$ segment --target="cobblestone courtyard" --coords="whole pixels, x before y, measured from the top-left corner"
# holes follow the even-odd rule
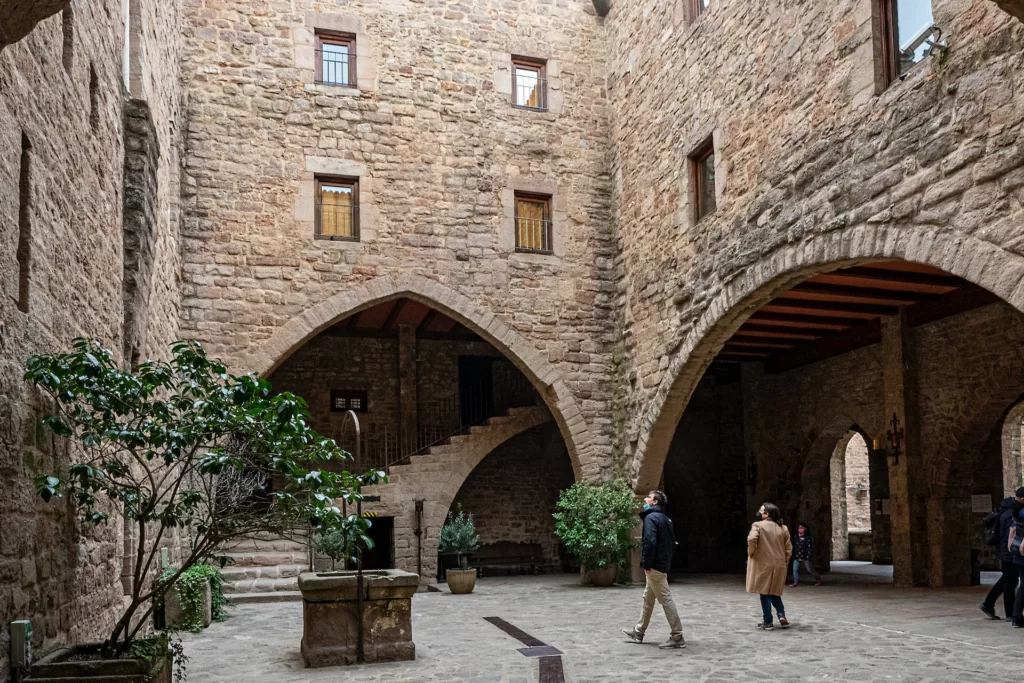
[[[855,681],[958,681],[1007,680],[1010,671],[1001,659],[1021,653],[1024,635],[1004,622],[986,621],[977,608],[987,588],[894,590],[873,567],[853,567],[826,577],[827,586],[786,589],[787,614],[795,625],[787,631],[760,633],[753,628],[759,617],[757,599],[744,593],[740,577],[706,576],[685,578],[671,585],[683,619],[688,649],[662,652],[655,646],[668,635],[663,615],[657,607],[646,645],[627,644],[619,631],[635,622],[643,588],[586,589],[575,584],[576,576],[519,577],[482,579],[471,596],[454,596],[446,592],[417,594],[413,601],[416,662],[314,670],[304,669],[300,658],[301,604],[293,603],[238,605],[229,620],[186,640],[191,683],[286,683],[338,681],[529,683],[538,681],[538,662],[517,652],[523,645],[483,619],[497,615],[562,652],[565,681],[748,681],[752,680]]]

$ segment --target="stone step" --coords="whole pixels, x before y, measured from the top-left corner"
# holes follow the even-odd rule
[[[262,552],[248,553],[232,552],[226,554],[234,562],[227,566],[240,567],[270,567],[282,565],[294,565],[306,563],[308,567],[308,553],[304,550],[300,552]]]
[[[301,602],[301,592],[296,591],[285,591],[250,593],[240,593],[232,594],[230,599],[232,604],[264,603],[281,602]]]
[[[228,553],[284,552],[304,552],[307,547],[307,541],[278,537],[271,539],[241,539],[233,542],[225,547]]]
[[[234,582],[267,578],[271,579],[295,577],[308,570],[309,564],[288,564],[269,566],[226,566],[221,572],[226,582]]]
[[[283,578],[267,578],[249,579],[229,582],[225,580],[224,589],[226,595],[261,593],[268,593],[298,591],[298,576]]]

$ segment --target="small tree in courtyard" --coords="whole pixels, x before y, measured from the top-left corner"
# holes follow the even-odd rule
[[[192,342],[174,343],[170,362],[145,362],[134,373],[118,369],[110,352],[95,341],[76,339],[73,353],[32,356],[25,377],[52,397],[57,411],[42,421],[56,434],[76,443],[67,470],[38,476],[36,489],[45,501],[67,494],[86,524],[101,525],[116,507],[135,528],[138,541],[130,599],[104,645],[107,655],[124,656],[167,590],[192,566],[219,561],[227,542],[262,532],[285,534],[307,524],[320,531],[340,531],[361,543],[366,542],[367,521],[355,515],[343,515],[334,502],[339,499],[357,501],[360,487],[385,480],[382,471],[358,475],[323,469],[348,457],[333,440],[322,437],[307,425],[308,412],[304,400],[286,392],[273,397],[269,383],[253,375],[234,376],[219,362],[208,359],[200,344]],[[171,575],[156,580],[161,545],[182,531],[191,538],[188,552]]]
[[[561,492],[557,505],[555,533],[564,544],[568,552],[578,560],[585,570],[596,570],[615,563],[624,564],[630,551],[638,545],[630,533],[639,520],[635,517],[639,506],[631,490],[624,485],[604,483],[596,487],[580,481]]]

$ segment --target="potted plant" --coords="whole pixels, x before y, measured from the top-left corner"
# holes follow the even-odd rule
[[[604,587],[611,586],[616,579],[618,566],[625,563],[629,553],[637,545],[631,534],[636,523],[637,503],[631,490],[621,483],[594,485],[579,482],[561,492],[557,505],[555,533],[565,546],[567,551],[579,562],[583,569],[582,582]]]
[[[223,621],[226,617],[226,609],[227,601],[223,591],[224,580],[219,568],[208,564],[196,564],[178,576],[174,584],[174,589],[164,594],[164,622],[168,627],[188,632],[197,633],[214,621]],[[160,581],[167,581],[177,573],[177,568],[169,567],[161,574]]]
[[[454,594],[464,594],[471,593],[474,589],[477,576],[476,569],[468,568],[468,554],[478,549],[480,544],[479,536],[475,532],[475,525],[472,514],[464,514],[460,503],[457,512],[450,511],[445,524],[440,531],[438,543],[438,549],[440,554],[454,554],[458,556],[460,569],[446,569],[446,580],[450,590]]]
[[[25,377],[49,396],[56,411],[42,421],[56,436],[70,441],[70,462],[59,471],[37,475],[37,492],[46,501],[66,495],[85,525],[103,525],[111,515],[120,515],[134,527],[138,545],[132,564],[131,591],[105,642],[53,654],[33,667],[30,679],[133,682],[170,680],[171,662],[166,633],[142,640],[140,636],[169,589],[194,577],[199,585],[210,578],[198,566],[226,563],[223,551],[230,542],[267,532],[282,535],[304,523],[319,529],[346,529],[357,539],[365,535],[366,521],[355,515],[343,515],[335,504],[336,499],[358,500],[360,485],[384,481],[382,471],[360,475],[336,471],[330,464],[348,457],[334,442],[317,434],[307,425],[308,411],[302,399],[288,393],[272,395],[269,383],[253,375],[234,376],[219,362],[209,359],[198,342],[175,342],[169,362],[148,361],[133,372],[119,370],[111,353],[95,341],[76,339],[73,353],[31,356]],[[175,535],[192,538],[176,568],[157,577],[161,548]],[[262,482],[262,486],[239,487],[239,481]],[[274,480],[274,490],[268,492],[266,483]]]

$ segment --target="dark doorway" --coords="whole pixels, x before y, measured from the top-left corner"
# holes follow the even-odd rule
[[[369,520],[372,524],[367,534],[374,543],[374,547],[363,554],[363,563],[364,569],[394,569],[393,535],[394,529],[394,517],[376,517]]]
[[[493,386],[492,366],[495,359],[491,357],[471,356],[459,356],[459,395],[461,424],[464,426],[475,425],[494,415]]]

